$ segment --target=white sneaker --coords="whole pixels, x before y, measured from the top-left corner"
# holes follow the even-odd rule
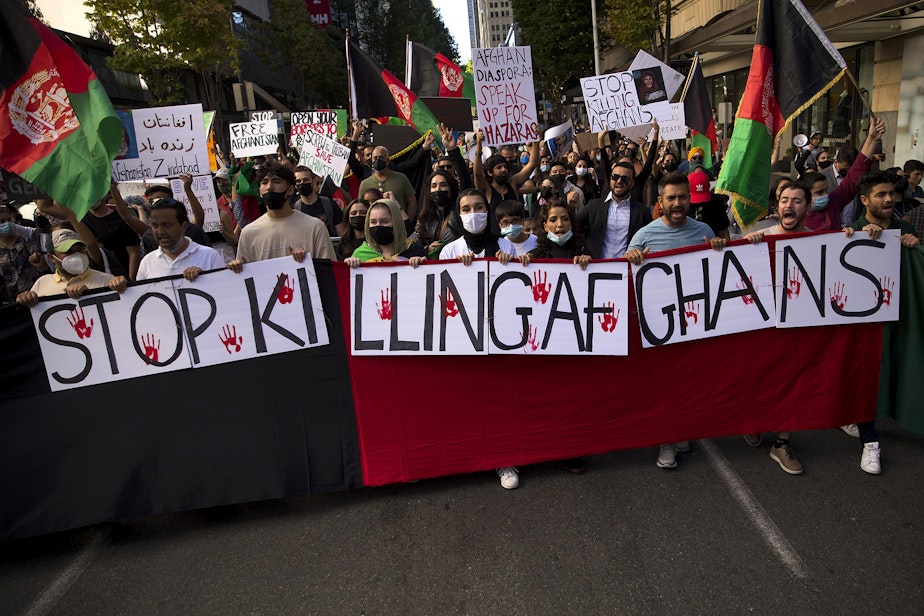
[[[514,467],[506,467],[495,470],[500,478],[500,482],[503,488],[510,490],[517,488],[519,484],[518,473]]]
[[[864,471],[868,473],[877,475],[881,473],[880,450],[878,441],[864,444],[861,459],[860,468]]]
[[[659,453],[656,464],[659,468],[670,469],[676,468],[677,464],[676,459],[676,452],[674,444],[663,444],[659,446]]]
[[[854,438],[859,438],[860,436],[859,430],[857,424],[849,424],[847,425],[840,426],[841,430],[848,435]]]

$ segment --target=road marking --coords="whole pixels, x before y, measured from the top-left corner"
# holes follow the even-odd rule
[[[42,592],[32,603],[22,616],[43,616],[49,613],[57,604],[98,555],[108,540],[108,534],[98,530],[93,530],[90,540],[78,553],[70,565],[61,572]]]
[[[726,484],[733,495],[770,548],[789,570],[794,577],[803,578],[808,577],[808,570],[804,562],[776,525],[744,482],[731,466],[723,454],[711,439],[703,439],[698,442],[707,455],[716,471]]]

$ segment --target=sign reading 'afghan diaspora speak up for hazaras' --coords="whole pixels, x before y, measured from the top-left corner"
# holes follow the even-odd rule
[[[476,98],[479,123],[484,133],[485,141],[489,146],[525,143],[538,140],[540,135],[537,117],[530,46],[473,49]]]

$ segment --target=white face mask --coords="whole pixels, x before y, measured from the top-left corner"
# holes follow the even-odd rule
[[[589,170],[585,167],[580,167],[575,169],[575,174],[578,176],[583,176],[587,175],[588,171]]]
[[[487,218],[488,216],[486,212],[479,212],[481,213],[464,214],[460,215],[463,227],[468,232],[476,234],[481,233],[487,227]]]
[[[79,252],[77,253],[71,254],[61,259],[60,264],[62,269],[69,274],[76,276],[85,273],[89,266],[89,258],[85,253]]]

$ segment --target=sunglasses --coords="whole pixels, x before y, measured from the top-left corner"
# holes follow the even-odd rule
[[[629,183],[633,181],[633,178],[629,176],[617,174],[611,174],[611,181],[618,182]]]

